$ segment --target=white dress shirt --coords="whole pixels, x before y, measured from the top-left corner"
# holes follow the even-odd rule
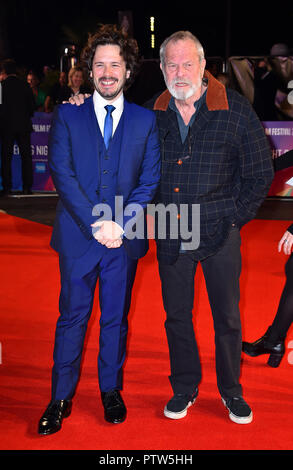
[[[104,123],[107,112],[105,106],[109,104],[109,101],[105,99],[95,90],[93,96],[94,109],[101,132],[104,137]],[[110,103],[116,108],[112,113],[113,123],[113,128],[112,137],[117,127],[124,108],[124,98],[123,93],[114,101]]]

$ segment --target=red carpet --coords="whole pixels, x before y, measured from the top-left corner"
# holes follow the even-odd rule
[[[58,314],[59,276],[57,256],[49,246],[51,228],[0,213],[1,326],[0,333],[1,353],[0,376],[0,449],[8,450],[185,450],[293,450],[293,409],[292,405],[293,351],[293,328],[291,328],[286,342],[289,347],[279,369],[267,367],[265,357],[253,358],[243,357],[241,381],[244,389],[244,396],[254,410],[254,422],[248,425],[238,425],[231,422],[219,396],[216,385],[212,320],[201,269],[197,271],[196,280],[195,322],[203,369],[203,378],[197,402],[190,410],[187,417],[179,421],[168,420],[163,415],[164,405],[172,394],[168,379],[169,363],[164,327],[165,315],[162,306],[154,242],[151,243],[151,250],[139,264],[130,319],[129,353],[125,368],[124,398],[128,408],[128,417],[125,423],[116,426],[105,423],[99,395],[96,366],[98,341],[98,303],[96,302],[88,331],[81,378],[73,404],[72,415],[63,422],[61,433],[41,438],[37,433],[37,423],[50,398],[50,378],[55,324]],[[242,293],[241,304],[244,338],[250,342],[260,336],[273,318],[284,282],[284,265],[286,257],[277,253],[277,243],[289,223],[285,221],[253,221],[242,230],[243,270],[241,280]]]

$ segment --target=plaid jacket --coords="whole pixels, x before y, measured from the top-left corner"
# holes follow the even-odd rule
[[[196,260],[201,260],[216,252],[224,243],[234,223],[240,228],[255,216],[256,212],[266,196],[273,178],[272,156],[269,144],[261,124],[248,100],[233,90],[228,90],[206,71],[205,76],[208,81],[206,100],[199,109],[188,137],[182,145],[176,114],[168,106],[171,96],[167,89],[153,103],[159,129],[162,161],[161,180],[155,203],[166,205],[173,203],[178,207],[178,222],[180,218],[180,204],[189,205],[188,229],[191,234],[193,225],[199,222],[191,217],[191,205],[200,203],[200,244],[193,254]],[[177,238],[171,234],[172,221],[167,219],[166,237],[159,239],[157,234],[157,255],[160,262],[168,264],[175,262],[181,245],[180,232]]]

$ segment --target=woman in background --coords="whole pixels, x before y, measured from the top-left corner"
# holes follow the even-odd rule
[[[81,93],[84,94],[92,92],[89,87],[85,85],[84,74],[82,67],[75,66],[70,69],[68,76],[68,85],[62,89],[62,97],[59,97],[61,103],[64,101],[68,101],[70,97],[75,96]]]

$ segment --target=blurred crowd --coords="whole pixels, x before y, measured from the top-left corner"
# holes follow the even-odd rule
[[[91,93],[91,84],[89,83],[82,67],[78,65],[71,68],[68,72],[62,71],[61,72],[46,65],[43,68],[42,73],[38,72],[33,69],[29,69],[19,68],[15,62],[11,59],[5,59],[0,65],[0,83],[9,75],[14,75],[29,85],[34,98],[34,111],[44,112],[48,113],[53,111],[54,106],[68,100],[70,97],[80,93]],[[8,64],[8,73],[6,71]]]
[[[55,106],[77,94],[91,92],[91,86],[86,81],[83,69],[78,65],[71,68],[68,73],[56,71],[45,65],[42,76],[32,70],[19,69],[13,59],[6,59],[0,65],[0,137],[1,159],[1,196],[8,196],[13,192],[12,165],[12,160],[15,142],[18,146],[22,162],[22,193],[27,194],[32,194],[33,178],[32,153],[31,146],[32,118],[35,112],[51,113]]]
[[[0,65],[0,132],[2,191],[3,196],[11,192],[11,163],[14,141],[18,144],[22,160],[23,182],[24,192],[30,193],[32,184],[32,161],[30,149],[30,134],[32,130],[31,118],[36,111],[40,112],[51,113],[56,105],[68,101],[70,97],[78,94],[92,93],[92,85],[82,67],[78,64],[69,69],[68,73],[45,65],[41,74],[34,70],[21,68],[11,59],[6,59]],[[234,88],[246,97],[251,103],[261,121],[293,120],[293,103],[288,99],[288,95],[292,96],[293,82],[293,52],[286,44],[280,44],[273,45],[267,57],[232,57],[225,63],[220,57],[218,61],[207,59],[207,69],[226,87]],[[142,62],[141,68],[135,82],[126,92],[126,99],[142,105],[165,87],[158,61],[151,61],[147,60]]]

